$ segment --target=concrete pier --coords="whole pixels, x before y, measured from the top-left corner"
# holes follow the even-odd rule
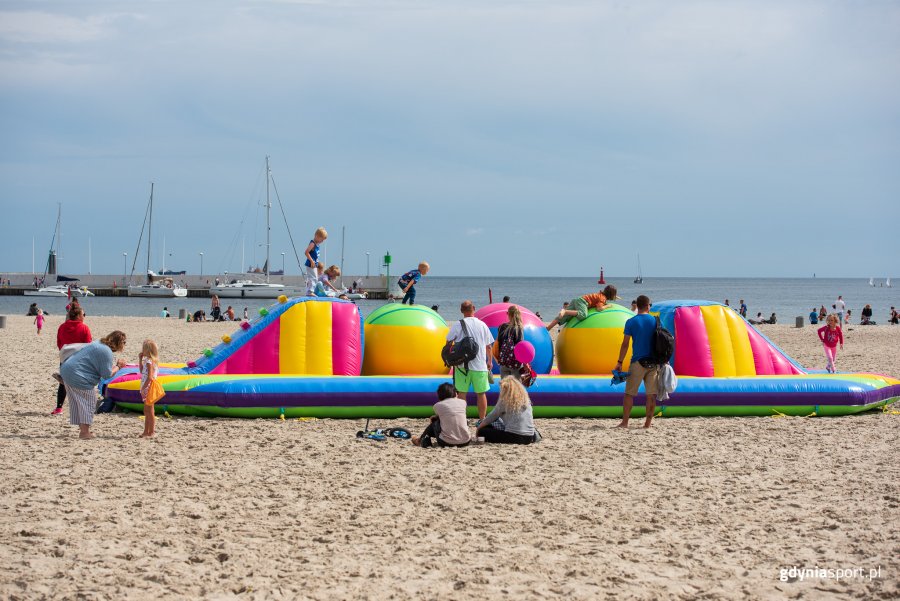
[[[169,276],[178,284],[185,286],[188,290],[188,297],[210,297],[209,289],[217,283],[222,284],[237,280],[265,281],[263,274],[212,274],[203,276],[186,274]],[[119,275],[81,274],[64,274],[69,278],[78,278],[77,285],[86,286],[95,296],[112,297],[127,297],[128,280]],[[0,295],[24,295],[25,290],[35,290],[33,283],[35,274],[29,273],[20,273],[0,272],[0,279],[4,280],[0,288]],[[341,278],[343,285],[348,287],[355,281],[360,280],[362,289],[367,291],[370,299],[386,299],[388,295],[387,279],[385,275],[378,275],[369,277],[348,275]],[[303,276],[292,276],[270,275],[269,282],[299,287],[305,286]],[[56,276],[47,275],[43,285],[65,284],[67,282],[56,282]]]

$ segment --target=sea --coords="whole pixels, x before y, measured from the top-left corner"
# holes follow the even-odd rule
[[[709,278],[645,277],[642,284],[634,284],[631,278],[608,278],[606,282],[617,286],[620,298],[617,302],[627,307],[638,295],[645,294],[653,301],[674,300],[710,300],[724,303],[727,299],[736,309],[742,298],[748,307],[748,317],[755,317],[760,311],[767,319],[774,311],[780,323],[793,323],[797,316],[807,317],[811,309],[824,305],[829,312],[838,295],[842,295],[856,322],[865,304],[872,305],[874,321],[885,324],[891,306],[900,307],[900,288],[884,286],[884,280],[875,280],[875,286],[870,286],[868,279],[792,278]],[[460,302],[469,298],[479,307],[510,297],[511,301],[541,314],[545,321],[550,321],[565,301],[602,288],[595,277],[454,277],[426,276],[418,283],[417,303],[428,306],[437,305],[439,313],[447,320],[458,319]],[[158,316],[165,306],[173,316],[178,316],[180,308],[192,313],[198,309],[209,311],[210,301],[205,298],[162,299],[118,297],[89,297],[81,300],[88,316]],[[0,296],[0,315],[25,314],[32,301],[51,314],[63,314],[66,303],[65,299],[17,296]],[[275,300],[234,299],[235,312],[240,316],[245,306],[252,316],[262,307],[274,304]],[[384,300],[356,301],[364,316],[389,301]],[[222,299],[224,308],[231,299]]]

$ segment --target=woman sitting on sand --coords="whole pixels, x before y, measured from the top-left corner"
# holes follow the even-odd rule
[[[499,399],[492,411],[487,415],[478,427],[476,435],[484,438],[487,443],[528,444],[536,441],[532,407],[527,390],[516,377],[504,377],[500,383]]]
[[[122,331],[114,331],[97,342],[88,345],[66,360],[59,369],[64,383],[69,401],[70,423],[80,427],[80,438],[87,439],[94,437],[90,430],[96,408],[97,396],[96,387],[100,382],[113,376],[126,362],[122,359],[115,361],[113,353],[120,352],[125,348],[126,336]]]

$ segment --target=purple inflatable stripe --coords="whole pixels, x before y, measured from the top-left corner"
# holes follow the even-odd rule
[[[434,392],[386,393],[336,393],[316,392],[304,393],[248,394],[193,391],[168,393],[166,400],[171,404],[181,404],[201,406],[251,407],[358,406],[431,406],[435,401]],[[823,392],[814,392],[783,394],[763,393],[675,393],[665,404],[672,406],[759,406],[830,405],[857,406],[872,404],[900,395],[900,386],[896,385],[876,390],[831,393]],[[531,396],[534,406],[621,406],[622,394],[618,392],[594,392],[561,394],[536,392]],[[139,391],[110,389],[110,396],[117,402],[141,403]],[[496,402],[497,394],[488,394],[489,403]],[[640,394],[635,401],[638,405],[644,402],[644,395]],[[469,401],[474,403],[474,396],[470,395]]]

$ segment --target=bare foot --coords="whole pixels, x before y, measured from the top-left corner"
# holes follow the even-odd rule
[[[139,436],[142,438],[154,438],[156,437],[155,433],[144,433]]]
[[[416,446],[419,446],[420,444],[420,437],[416,436],[412,436],[414,437],[411,437],[411,443]]]
[[[94,438],[94,434],[90,433],[86,433],[88,434],[81,434],[80,433],[79,438],[85,440]]]
[[[625,421],[621,422],[616,426],[614,427],[618,428],[622,428],[627,429],[628,427],[628,426],[627,422],[623,422]]]

